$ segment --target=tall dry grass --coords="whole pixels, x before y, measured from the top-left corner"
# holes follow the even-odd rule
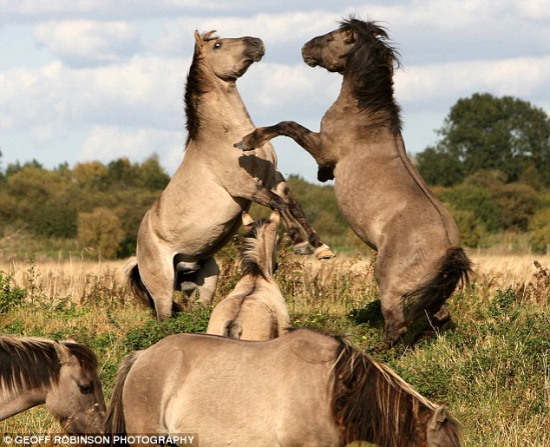
[[[550,279],[543,274],[550,272],[550,256],[507,256],[471,252],[476,273],[471,290],[457,293],[449,302],[454,323],[446,330],[412,348],[404,344],[388,352],[375,352],[383,338],[383,323],[377,302],[378,293],[373,274],[373,260],[369,258],[340,256],[328,263],[295,256],[282,250],[276,278],[287,300],[293,324],[347,335],[354,343],[385,361],[429,399],[448,401],[452,412],[464,425],[464,446],[550,446]],[[9,262],[0,260],[0,270],[13,278],[13,285],[27,290],[27,303],[0,315],[0,331],[23,335],[38,335],[56,338],[72,336],[78,341],[89,344],[98,354],[107,400],[120,358],[131,349],[144,347],[172,331],[200,330],[207,320],[209,311],[189,314],[193,320],[178,320],[159,325],[148,311],[129,296],[124,279],[124,261],[89,261],[82,259],[27,262]],[[59,426],[43,408],[37,408],[0,423],[2,432],[34,433],[59,432]],[[222,274],[216,298],[220,299],[231,290],[238,278],[239,270],[231,255],[222,260]]]

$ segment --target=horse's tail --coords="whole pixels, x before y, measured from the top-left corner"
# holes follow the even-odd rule
[[[234,319],[232,320],[228,320],[225,324],[223,330],[223,336],[226,337],[231,338],[240,339],[242,334],[242,327],[241,323],[238,319]]]
[[[408,318],[411,322],[425,313],[430,316],[437,312],[454,291],[459,282],[465,285],[469,285],[470,275],[473,273],[471,261],[461,247],[452,247],[447,252],[435,277],[416,290],[404,296],[405,300],[411,304],[408,310]]]
[[[125,267],[126,274],[128,279],[128,283],[131,291],[133,295],[148,306],[155,310],[154,302],[150,294],[142,281],[136,256],[132,256],[128,261]]]
[[[126,427],[124,415],[123,401],[122,399],[125,382],[129,372],[138,357],[141,351],[137,351],[124,357],[118,370],[114,387],[111,399],[111,403],[109,409],[104,426],[104,434],[111,436],[107,446],[127,446],[126,443],[115,442],[115,434],[124,437],[126,434]]]

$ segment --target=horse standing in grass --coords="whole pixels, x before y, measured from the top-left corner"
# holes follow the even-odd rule
[[[471,269],[471,262],[461,247],[458,229],[451,215],[430,190],[406,154],[401,132],[400,110],[393,97],[393,69],[398,60],[395,51],[387,41],[387,31],[375,23],[352,18],[342,22],[338,29],[310,40],[302,48],[303,59],[310,66],[318,66],[344,75],[339,97],[322,118],[320,132],[313,132],[290,120],[270,127],[258,128],[235,145],[245,150],[262,146],[267,141],[279,135],[291,137],[312,155],[319,165],[318,180],[335,179],[335,191],[340,209],[353,231],[376,252],[375,276],[379,286],[382,309],[385,320],[385,342],[391,346],[405,334],[408,324],[425,314],[432,318],[433,324],[442,324],[450,318],[444,303],[461,281],[467,282]]]
[[[0,420],[8,418],[37,405],[44,404],[53,416],[58,419],[64,431],[68,433],[99,433],[103,426],[106,410],[100,380],[97,373],[98,364],[96,356],[87,346],[70,342],[61,342],[45,339],[25,337],[20,338],[0,335]]]
[[[268,340],[285,334],[290,326],[290,320],[286,303],[277,284],[273,278],[277,263],[277,246],[278,238],[277,231],[280,219],[278,211],[274,211],[269,218],[253,221],[247,213],[243,211],[243,224],[247,231],[243,238],[243,242],[241,254],[241,264],[242,276],[231,293],[216,305],[210,317],[207,333],[217,335],[248,340]]]
[[[201,303],[210,303],[214,294],[219,271],[214,255],[233,235],[240,225],[242,211],[248,209],[252,201],[279,211],[297,252],[304,254],[312,252],[307,242],[313,246],[318,259],[335,256],[309,225],[300,207],[293,198],[282,175],[277,169],[274,149],[269,143],[259,148],[253,153],[244,155],[232,146],[242,135],[254,130],[254,126],[236,87],[236,80],[243,75],[251,64],[260,60],[265,52],[261,39],[250,37],[220,39],[214,36],[212,31],[201,35],[195,31],[195,52],[188,76],[185,97],[188,137],[184,159],[162,194],[145,215],[138,232],[136,256],[128,265],[129,276],[134,294],[155,309],[158,320],[163,321],[179,308],[173,301],[173,291],[178,288],[190,293],[198,288]],[[308,235],[308,241],[303,240],[298,222]]]
[[[269,341],[247,341],[202,334],[179,334],[167,337],[146,350],[136,352],[124,358],[118,372],[104,431],[108,433],[127,434],[152,433],[158,434],[197,433],[201,447],[228,445],[243,447],[282,446],[342,447],[354,441],[364,441],[387,447],[460,447],[459,424],[447,412],[446,405],[436,405],[420,395],[390,369],[342,340],[305,329],[299,329]]]

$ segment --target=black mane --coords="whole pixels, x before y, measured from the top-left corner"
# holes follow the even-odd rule
[[[0,383],[5,389],[20,392],[26,389],[44,388],[58,383],[61,364],[55,344],[59,342],[53,340],[19,337],[0,336]],[[78,360],[81,367],[86,370],[95,371],[98,365],[96,356],[88,347],[80,344],[68,342],[62,342]]]
[[[243,234],[243,239],[241,247],[241,269],[243,275],[251,275],[256,277],[260,276],[266,278],[259,264],[255,251],[257,243],[258,233],[258,229],[267,223],[268,219],[266,218],[260,218],[252,223],[247,232]]]
[[[364,21],[351,17],[340,23],[340,31],[353,31],[357,40],[347,56],[346,74],[352,77],[355,87],[354,94],[358,101],[361,109],[374,113],[381,112],[389,113],[391,130],[395,134],[400,133],[402,124],[400,116],[400,108],[394,99],[393,77],[394,65],[400,67],[399,54],[389,41],[388,33],[385,28],[372,21]]]
[[[431,415],[435,409],[435,405],[415,391],[394,372],[386,366],[354,347],[341,337],[333,337],[339,344],[336,351],[336,360],[332,373],[334,379],[332,403],[332,412],[336,422],[342,429],[346,442],[357,440],[365,440],[380,446],[407,447],[418,445],[419,430],[422,426],[422,415]],[[454,418],[448,416],[441,428],[448,434],[453,446],[460,446],[460,426]]]
[[[193,59],[188,74],[184,96],[184,106],[186,117],[186,126],[188,133],[186,147],[190,140],[196,138],[200,125],[200,119],[198,111],[201,96],[209,91],[208,82],[201,67],[202,63],[202,59],[199,47],[195,44],[195,50]],[[203,39],[210,40],[206,35],[203,35]]]

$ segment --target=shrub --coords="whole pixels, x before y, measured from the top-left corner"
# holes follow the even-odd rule
[[[17,287],[13,284],[13,280],[10,275],[7,275],[0,271],[0,314],[6,313],[23,302],[26,296],[26,291]]]

